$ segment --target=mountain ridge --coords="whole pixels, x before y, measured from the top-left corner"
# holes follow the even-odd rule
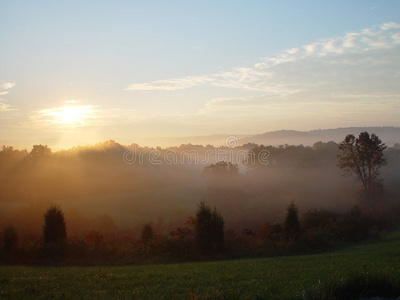
[[[286,129],[267,132],[260,134],[246,137],[238,140],[240,145],[251,143],[267,145],[299,144],[310,146],[319,141],[324,142],[334,141],[335,142],[341,142],[347,134],[359,135],[359,133],[366,131],[370,133],[374,133],[379,136],[381,140],[389,146],[392,146],[396,143],[400,143],[400,127],[388,126],[382,127],[343,127],[327,129],[319,129],[307,131],[285,130]]]

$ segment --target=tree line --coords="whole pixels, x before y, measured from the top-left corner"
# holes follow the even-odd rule
[[[354,207],[346,213],[340,213],[329,210],[307,210],[301,217],[294,201],[288,204],[284,221],[272,223],[266,221],[256,229],[244,227],[239,234],[225,226],[226,223],[222,214],[217,208],[207,205],[204,201],[200,202],[194,216],[188,218],[183,226],[171,231],[168,236],[155,232],[151,223],[144,224],[140,240],[134,240],[128,236],[107,236],[97,231],[90,232],[82,239],[67,239],[67,225],[64,218],[64,214],[60,207],[51,205],[44,214],[42,236],[40,240],[29,244],[25,241],[20,241],[17,230],[11,224],[4,229],[2,236],[1,261],[8,263],[12,262],[41,263],[49,262],[86,263],[125,263],[200,259],[214,257],[224,258],[263,255],[277,255],[291,253],[300,253],[319,250],[346,243],[363,240],[376,235],[395,226],[397,219],[389,218],[387,211],[379,210],[377,203],[376,187],[382,184],[379,169],[387,163],[383,153],[386,147],[375,134],[361,133],[358,138],[348,135],[340,145],[337,165],[347,175],[355,174],[363,186],[366,202],[366,207]],[[218,162],[205,168],[204,173],[215,182],[216,178],[230,181],[239,176],[237,165],[227,162]],[[51,152],[42,149],[46,154]]]
[[[204,202],[200,202],[194,216],[188,218],[183,227],[179,227],[167,236],[156,233],[151,223],[146,223],[143,227],[140,239],[134,240],[124,236],[108,236],[96,231],[91,232],[81,239],[67,238],[67,227],[61,207],[52,205],[44,212],[42,238],[33,244],[27,245],[24,241],[19,239],[18,232],[11,224],[2,230],[2,245],[0,249],[0,262],[8,264],[81,264],[85,265],[100,264],[126,264],[200,260],[211,259],[224,259],[305,253],[325,250],[379,236],[381,232],[394,228],[397,223],[387,219],[385,215],[368,213],[355,206],[349,212],[342,214],[327,210],[310,210],[301,215],[294,201],[288,204],[284,221],[275,223],[265,222],[256,230],[245,228],[239,234],[226,227],[223,216],[216,207],[212,207]]]

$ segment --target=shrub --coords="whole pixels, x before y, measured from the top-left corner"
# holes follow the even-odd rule
[[[328,210],[317,210],[313,209],[315,210],[310,210],[306,212],[303,216],[302,223],[302,229],[305,231],[312,229],[323,229],[332,230],[333,232],[335,221],[336,223],[339,217],[340,216],[336,213]]]
[[[342,216],[338,221],[336,225],[336,234],[338,238],[344,241],[349,242],[355,242],[364,240],[370,237],[371,231],[373,229],[374,225],[371,219],[361,211],[359,207],[354,206],[349,213]]]
[[[66,241],[67,237],[66,232],[66,227],[63,212],[58,206],[52,205],[48,209],[44,215],[43,238],[44,243],[41,248],[40,257],[45,261],[55,261],[64,258],[66,250]]]
[[[335,232],[340,215],[334,212],[326,210],[314,210],[316,209],[307,211],[303,216],[302,221],[302,227],[303,233],[308,242],[309,247],[312,249],[325,248],[330,246],[331,242],[336,239]]]
[[[61,209],[55,205],[51,205],[48,209],[44,215],[43,237],[45,243],[60,243],[65,242],[67,237],[66,232],[66,226],[63,213]]]
[[[150,223],[146,223],[148,224],[145,224],[142,230],[141,237],[141,241],[146,244],[154,237],[154,232],[152,227]]]
[[[8,255],[18,250],[18,236],[16,228],[14,227],[10,224],[10,225],[5,228],[4,227],[3,236],[3,245],[5,254]]]
[[[14,261],[14,260],[17,256],[19,253],[19,241],[17,231],[15,227],[13,227],[10,223],[10,225],[5,228],[4,227],[3,235],[2,240],[3,238],[3,250],[0,258],[1,260],[9,263]]]
[[[378,232],[378,230],[385,228],[383,222],[377,217],[368,215],[362,212],[360,208],[355,205],[347,214],[340,214],[325,210],[311,210],[304,214],[302,222],[302,228],[305,235],[313,247],[328,245],[332,241],[353,242],[361,241],[371,237]]]
[[[292,203],[288,205],[287,210],[287,214],[286,219],[284,223],[284,235],[287,241],[288,240],[293,239],[295,240],[299,238],[300,234],[300,224],[298,216],[298,210],[293,201]]]
[[[217,252],[222,251],[224,244],[224,228],[225,224],[224,220],[222,216],[214,206],[213,210],[207,205],[203,202],[201,202],[198,207],[198,211],[196,212],[195,235],[195,239],[200,251],[204,253],[213,252]]]

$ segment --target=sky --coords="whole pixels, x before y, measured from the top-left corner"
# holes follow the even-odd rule
[[[46,144],[54,148],[91,144],[111,139],[124,144],[155,144],[158,137],[200,136],[218,134],[255,134],[282,129],[303,130],[358,126],[400,126],[400,1],[121,1],[0,1],[0,145],[30,148],[34,144]]]

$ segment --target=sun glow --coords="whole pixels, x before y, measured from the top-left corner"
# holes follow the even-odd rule
[[[92,105],[68,105],[63,107],[40,110],[35,118],[39,121],[44,122],[48,124],[53,126],[68,127],[76,127],[87,126],[91,125],[97,117],[96,114],[96,108]]]
[[[61,123],[68,124],[74,124],[82,122],[83,120],[84,111],[79,107],[65,107],[60,110],[59,120],[57,120]]]

